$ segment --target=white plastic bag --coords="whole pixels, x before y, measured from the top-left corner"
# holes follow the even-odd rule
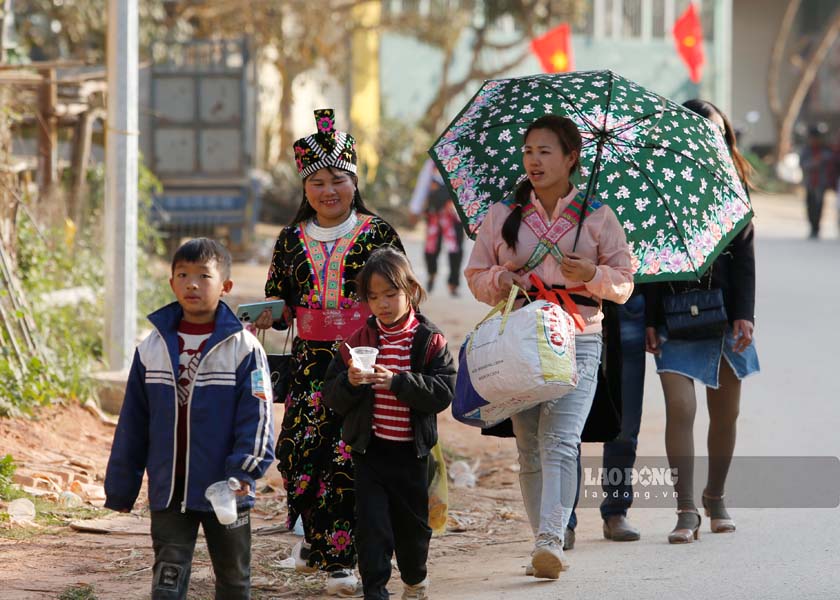
[[[490,405],[480,407],[482,418],[489,421],[502,420],[542,402],[560,397],[576,387],[578,380],[575,347],[574,321],[559,305],[542,300],[532,302],[515,311],[511,310],[518,289],[514,286],[507,301],[498,304],[470,334],[466,357],[470,378],[475,389]]]

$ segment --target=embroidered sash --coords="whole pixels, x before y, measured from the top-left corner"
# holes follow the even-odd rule
[[[580,223],[585,196],[579,192],[549,228],[531,201],[523,209],[522,220],[539,239],[538,244],[522,270],[527,273],[536,268],[549,253],[559,262],[563,259],[563,254],[557,245],[560,239]],[[586,204],[586,217],[601,207],[602,203],[591,198]]]
[[[298,326],[298,334],[301,339],[309,341],[330,342],[347,339],[364,324],[371,313],[366,304],[360,304],[353,308],[337,309],[310,309],[296,306],[295,313]]]
[[[359,215],[358,223],[352,231],[337,240],[331,252],[328,253],[325,244],[314,239],[307,235],[304,227],[300,227],[301,234],[308,259],[312,268],[315,288],[323,307],[327,309],[339,309],[344,277],[344,260],[347,253],[354,244],[361,233],[366,229],[372,218],[370,215]]]

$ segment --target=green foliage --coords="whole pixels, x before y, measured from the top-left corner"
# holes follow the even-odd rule
[[[21,374],[14,366],[16,362],[12,361],[8,348],[4,345],[3,354],[0,358],[0,388],[4,389],[0,397],[0,416],[16,415],[30,407],[49,404],[60,390],[56,388],[57,382],[50,380],[44,361],[37,357],[29,357],[26,364],[27,370]]]
[[[89,209],[76,234],[66,227],[42,230],[30,218],[21,218],[17,229],[18,271],[45,354],[44,360],[30,356],[26,373],[20,373],[15,369],[10,350],[4,342],[0,355],[0,384],[4,389],[0,402],[0,416],[29,412],[33,406],[47,404],[56,400],[85,398],[90,395],[91,385],[88,376],[103,357],[105,262],[102,210],[104,194],[104,170],[98,166],[88,173]],[[159,275],[156,266],[164,251],[162,238],[149,223],[148,216],[153,194],[161,185],[141,162],[139,166],[138,217],[138,319],[169,299],[165,278]],[[67,288],[81,291],[82,299],[63,306],[44,295]]]
[[[63,591],[58,598],[58,600],[96,600],[97,598],[94,587],[88,584],[77,584]]]
[[[12,478],[16,470],[16,466],[14,462],[13,458],[10,454],[6,454],[0,461],[0,498],[4,499],[4,500],[8,498],[12,484]]]

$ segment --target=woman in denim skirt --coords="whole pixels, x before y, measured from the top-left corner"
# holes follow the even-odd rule
[[[724,488],[736,441],[736,423],[739,412],[741,380],[759,371],[759,361],[753,340],[755,291],[754,229],[751,221],[728,245],[699,282],[659,283],[646,286],[646,350],[654,354],[666,402],[666,450],[670,467],[676,470],[677,524],[668,537],[669,543],[689,543],[698,538],[701,518],[695,503],[693,486],[694,456],[693,428],[696,411],[695,381],[705,386],[710,420],[708,439],[709,468],[706,486],[702,493],[702,503],[714,533],[735,532],[735,523],[726,510],[724,499]],[[663,299],[668,294],[684,292],[693,289],[721,289],[729,322],[724,334],[711,333],[706,339],[669,339],[665,325]],[[700,100],[688,100],[684,106],[714,122],[722,131],[741,179],[748,186],[749,165],[738,151],[732,126],[724,114],[711,103]]]

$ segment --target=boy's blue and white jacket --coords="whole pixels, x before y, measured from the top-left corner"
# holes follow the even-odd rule
[[[205,489],[212,483],[234,477],[250,484],[253,491],[255,480],[261,477],[274,460],[271,379],[264,350],[255,337],[247,331],[225,303],[220,301],[216,314],[215,328],[207,342],[191,387],[188,415],[185,491],[181,510],[211,511],[211,506],[204,496]],[[148,316],[155,329],[137,348],[129,376],[126,393],[112,447],[105,480],[106,507],[116,510],[131,509],[140,491],[144,469],[148,472],[149,507],[154,511],[166,509],[174,494],[177,420],[177,374],[179,347],[177,330],[184,312],[176,301]],[[239,507],[253,507],[253,497],[238,497]]]

